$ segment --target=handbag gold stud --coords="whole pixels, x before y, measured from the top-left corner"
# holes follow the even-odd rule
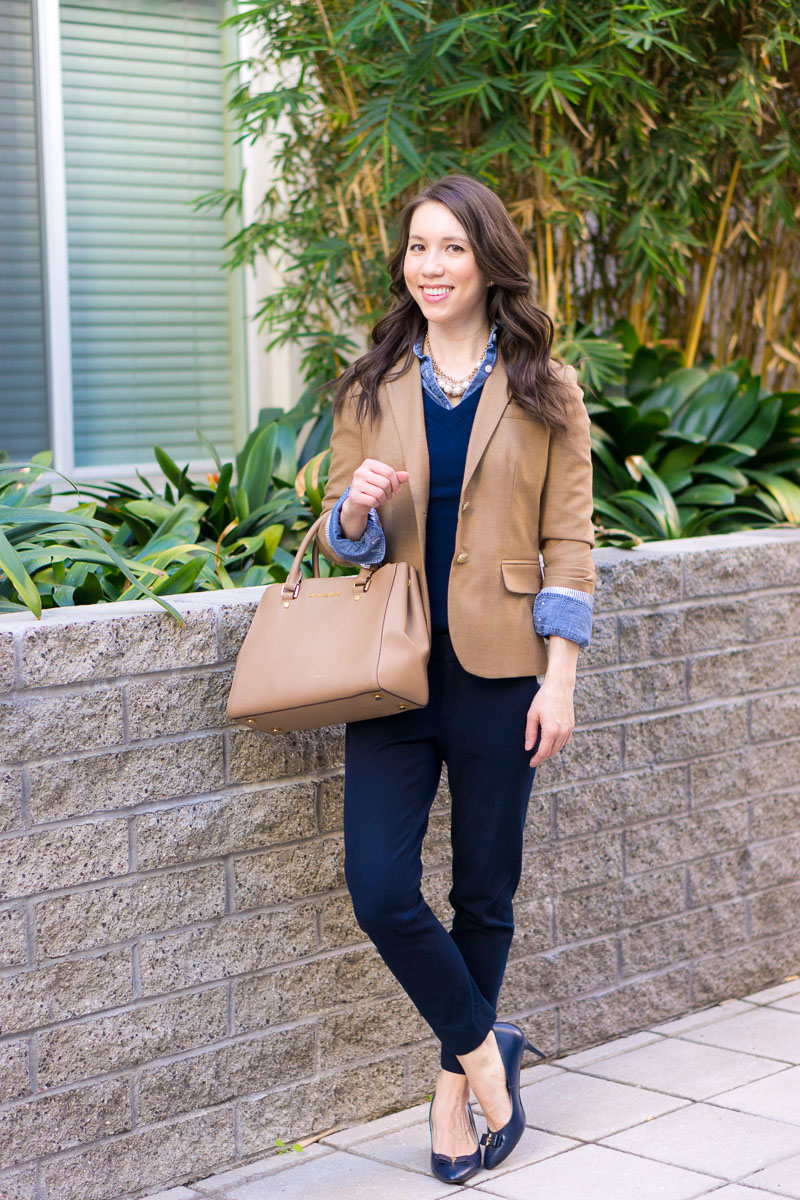
[[[379,700],[383,699],[384,698],[382,693],[377,693],[374,695],[374,699]]]

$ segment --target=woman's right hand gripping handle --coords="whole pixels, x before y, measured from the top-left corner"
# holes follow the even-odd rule
[[[396,471],[389,465],[378,460],[367,458],[355,470],[349,492],[342,506],[339,516],[341,530],[349,540],[358,541],[363,535],[366,529],[369,511],[385,502],[409,479],[409,473],[404,470]]]

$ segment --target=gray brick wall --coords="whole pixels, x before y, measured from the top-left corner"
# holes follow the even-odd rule
[[[431,1091],[439,1064],[433,1037],[353,920],[342,864],[343,728],[269,738],[230,726],[223,712],[234,659],[260,591],[179,597],[183,628],[149,601],[0,618],[0,1195],[23,1200],[118,1200],[266,1154],[278,1137],[293,1139],[417,1102]],[[800,530],[785,529],[647,545],[635,551],[597,550],[596,632],[582,654],[576,691],[577,728],[562,754],[539,767],[530,802],[523,877],[516,899],[517,932],[500,1001],[503,1016],[521,1019],[535,1043],[554,1053],[575,1050],[767,984],[798,968],[800,934]],[[440,917],[448,922],[448,791],[444,772],[424,850],[424,891]]]

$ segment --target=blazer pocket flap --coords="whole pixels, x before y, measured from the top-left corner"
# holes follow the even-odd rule
[[[504,585],[510,592],[532,594],[540,591],[542,584],[541,568],[538,560],[506,560],[501,563]]]

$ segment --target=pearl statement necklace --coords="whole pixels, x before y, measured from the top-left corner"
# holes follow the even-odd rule
[[[436,381],[445,393],[459,397],[463,395],[480,368],[485,352],[467,377],[459,380],[455,380],[444,372],[435,361],[431,349],[429,338],[426,332],[423,350],[430,357]]]

